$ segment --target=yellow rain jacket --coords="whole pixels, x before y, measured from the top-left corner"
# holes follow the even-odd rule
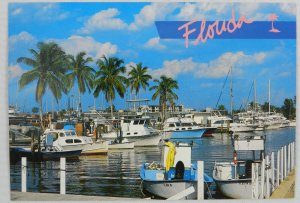
[[[166,172],[169,171],[170,167],[174,165],[175,153],[176,153],[175,144],[171,142],[167,142],[165,143],[168,147],[169,148],[167,157],[166,162]]]

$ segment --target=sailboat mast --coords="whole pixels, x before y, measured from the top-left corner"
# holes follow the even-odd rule
[[[254,112],[256,112],[256,80],[254,80]]]
[[[230,82],[230,108],[231,116],[233,116],[233,100],[232,85],[232,67],[231,65],[230,72],[231,79]]]
[[[271,97],[270,96],[270,92],[271,84],[269,79],[268,92],[268,102],[269,106],[268,104],[268,111],[270,115],[270,103]]]

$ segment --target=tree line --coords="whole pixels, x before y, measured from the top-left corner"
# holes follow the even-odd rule
[[[87,91],[93,94],[94,97],[98,97],[101,91],[105,96],[106,101],[110,103],[111,118],[113,115],[113,103],[117,94],[123,99],[127,88],[130,87],[131,92],[138,95],[142,87],[145,91],[153,77],[148,74],[148,68],[141,63],[129,66],[131,69],[127,75],[123,60],[116,57],[106,57],[104,54],[101,58],[95,59],[91,58],[83,51],[74,56],[66,53],[59,45],[53,42],[39,42],[36,49],[29,49],[30,57],[19,57],[16,61],[32,68],[30,70],[22,74],[19,80],[19,89],[21,90],[26,86],[35,81],[37,82],[35,92],[35,99],[39,104],[39,111],[42,128],[45,128],[42,124],[43,117],[42,106],[43,97],[47,90],[51,92],[57,103],[61,98],[63,94],[68,94],[76,83],[78,88],[79,106],[79,116],[82,111],[81,95]],[[173,90],[179,88],[177,81],[169,77],[163,75],[158,79],[154,79],[155,85],[149,88],[150,91],[155,90],[151,100],[159,99],[159,104],[161,107],[162,119],[164,119],[166,111],[167,103],[173,104],[179,98]],[[96,70],[91,65],[92,61],[96,63]]]
[[[285,117],[290,120],[294,120],[296,117],[296,96],[293,97],[295,98],[285,98],[283,102],[283,105],[280,107],[274,105],[270,105],[270,112],[273,112],[282,113],[284,117]],[[249,103],[249,107],[250,106],[252,110],[255,109],[264,112],[268,112],[269,110],[269,102],[265,102],[262,104],[255,103],[256,107],[254,109],[254,103],[253,101]],[[218,106],[218,110],[222,110],[227,111],[224,105],[222,104]],[[234,110],[234,113],[237,113],[246,111],[246,109],[242,109],[238,110]]]

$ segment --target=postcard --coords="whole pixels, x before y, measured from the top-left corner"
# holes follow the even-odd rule
[[[149,2],[143,1],[47,1],[3,1],[1,19],[5,28],[1,36],[2,41],[1,54],[1,98],[2,134],[5,139],[2,143],[6,155],[0,159],[8,173],[3,177],[10,201],[72,201],[114,201],[162,199],[167,200],[264,199],[280,199],[295,198],[296,155],[297,67],[297,14],[299,20],[299,3],[295,1],[158,1]]]

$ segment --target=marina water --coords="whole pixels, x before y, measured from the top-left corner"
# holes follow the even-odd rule
[[[123,150],[109,151],[107,156],[82,156],[77,160],[67,160],[66,173],[66,190],[67,194],[109,196],[139,198],[144,197],[140,189],[141,181],[139,177],[139,170],[143,162],[150,162],[155,161],[160,162],[160,147],[141,147],[130,150]],[[192,161],[203,160],[205,168],[204,170],[208,175],[212,175],[212,171],[214,166],[215,161],[233,161],[233,150],[231,138],[228,134],[217,134],[211,137],[197,139],[193,139],[192,157]],[[59,193],[59,161],[44,161],[42,162],[28,162],[27,192],[36,192]],[[280,129],[251,133],[239,133],[239,136],[266,135],[266,154],[270,154],[272,151],[276,151],[283,146],[295,141],[295,128],[284,128]],[[21,191],[21,161],[10,163],[10,168],[11,190]],[[242,158],[251,158],[251,154],[242,154]],[[191,142],[191,140],[175,140],[182,141]]]

